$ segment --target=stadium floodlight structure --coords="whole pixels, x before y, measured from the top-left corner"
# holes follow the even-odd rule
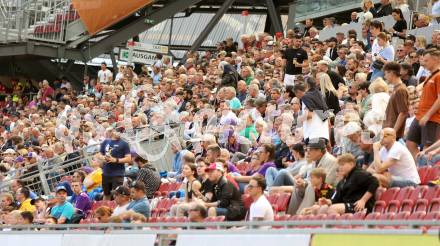
[[[40,69],[55,77],[65,76],[74,84],[81,81],[81,75],[71,73],[70,68],[74,67],[75,60],[85,63],[103,54],[109,54],[115,62],[113,51],[115,47],[125,46],[126,41],[168,19],[182,12],[186,17],[197,12],[204,12],[215,13],[215,17],[192,46],[192,49],[197,50],[203,41],[225,12],[238,13],[244,10],[254,13],[263,13],[268,14],[266,26],[274,33],[283,30],[280,17],[282,11],[286,12],[294,1],[290,0],[229,0],[225,1],[215,0],[134,0],[130,1],[130,7],[122,11],[120,7],[122,1],[74,0],[0,0],[0,63],[17,65],[20,69],[14,69],[14,71],[27,71],[29,78],[38,73],[33,65],[37,63]],[[64,64],[54,64],[53,59],[64,59]],[[116,16],[116,19],[105,18],[109,16]],[[108,12],[99,13],[101,8]],[[112,15],[113,10],[121,10]],[[35,62],[32,64],[26,64],[31,60]],[[27,59],[14,59],[23,57]]]

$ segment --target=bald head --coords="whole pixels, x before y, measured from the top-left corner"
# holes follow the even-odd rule
[[[392,128],[384,128],[383,131],[383,135],[392,136],[396,137],[396,131]]]
[[[384,128],[382,131],[382,135],[383,137],[381,141],[381,146],[382,144],[385,148],[390,149],[394,144],[396,140],[396,131],[392,128]]]

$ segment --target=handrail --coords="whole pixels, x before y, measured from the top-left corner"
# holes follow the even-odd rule
[[[10,185],[13,179],[18,178],[20,178],[24,181],[29,182],[27,181],[33,182],[26,186],[37,186],[42,189],[40,191],[34,190],[33,191],[41,193],[50,193],[48,181],[46,175],[49,175],[49,179],[51,173],[60,169],[77,165],[86,162],[90,161],[95,153],[88,153],[88,149],[97,147],[99,144],[95,145],[87,146],[73,152],[69,153],[63,153],[62,155],[58,155],[50,159],[40,161],[31,165],[29,165],[13,170],[7,172],[6,175],[12,178],[10,181],[0,183],[0,190],[6,190]],[[70,154],[74,154],[75,153],[80,153],[79,156],[56,163],[50,165],[48,164],[60,158],[66,157]],[[32,168],[36,169],[30,173],[26,173],[29,169],[33,169]],[[17,173],[21,174],[17,177],[16,175]],[[25,173],[27,174],[23,177],[22,175]]]
[[[293,228],[291,227],[317,226],[319,227],[306,229],[325,229],[334,230],[331,226],[362,226],[356,229],[369,230],[374,230],[376,226],[385,226],[380,230],[389,231],[396,231],[396,229],[386,227],[402,226],[406,226],[408,230],[417,230],[427,226],[440,226],[439,221],[413,220],[349,220],[345,221],[337,220],[324,220],[320,221],[314,220],[305,220],[301,221],[265,221],[213,222],[194,223],[190,222],[180,223],[150,223],[138,224],[118,223],[84,224],[45,225],[1,225],[0,229],[14,229],[24,231],[35,232],[40,229],[54,229],[68,231],[86,229],[94,231],[105,230],[137,230],[147,228],[150,230],[162,231],[171,229],[178,230],[176,229],[192,230],[200,228],[215,228],[219,230],[235,231],[229,228],[256,230],[266,229],[269,227],[282,227],[276,230],[282,229],[289,230],[302,228]]]

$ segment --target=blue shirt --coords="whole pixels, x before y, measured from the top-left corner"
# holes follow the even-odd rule
[[[138,200],[134,200],[128,205],[127,210],[132,210],[137,213],[143,214],[144,216],[148,218],[150,215],[150,208],[148,200],[145,196],[144,198]]]
[[[174,172],[176,172],[176,174],[180,174],[181,173],[181,169],[182,161],[181,162],[183,155],[185,155],[187,151],[188,150],[182,150],[178,152],[177,152],[173,160],[172,167]]]
[[[128,143],[120,139],[118,140],[106,139],[101,143],[100,150],[101,154],[105,156],[108,152],[112,157],[120,159],[123,158],[128,154],[130,154],[130,149]],[[103,166],[103,175],[110,176],[124,176],[125,170],[125,165],[122,163],[105,163]]]
[[[70,220],[74,214],[74,208],[72,204],[68,202],[63,203],[65,204],[54,206],[51,210],[51,216],[55,217],[55,218],[59,219],[62,217],[66,218],[66,220]]]

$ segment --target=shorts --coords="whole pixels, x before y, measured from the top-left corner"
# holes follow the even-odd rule
[[[228,212],[228,209],[226,208],[221,208],[217,207],[216,210],[216,215],[219,216],[226,216]]]
[[[410,126],[406,139],[415,143],[424,145],[431,145],[437,141],[440,137],[440,124],[436,123],[437,122],[428,121],[427,124],[423,127],[420,126],[418,120],[416,119],[415,118]]]
[[[344,203],[345,207],[345,213],[353,213],[357,212],[355,210],[355,204],[353,203]]]
[[[110,176],[102,175],[102,186],[103,192],[105,196],[110,196],[112,191],[116,189],[117,186],[123,185],[124,177],[122,176]]]
[[[401,188],[410,186],[415,187],[418,185],[412,181],[408,180],[406,180],[396,179],[392,178],[390,183],[390,187],[399,187]]]

